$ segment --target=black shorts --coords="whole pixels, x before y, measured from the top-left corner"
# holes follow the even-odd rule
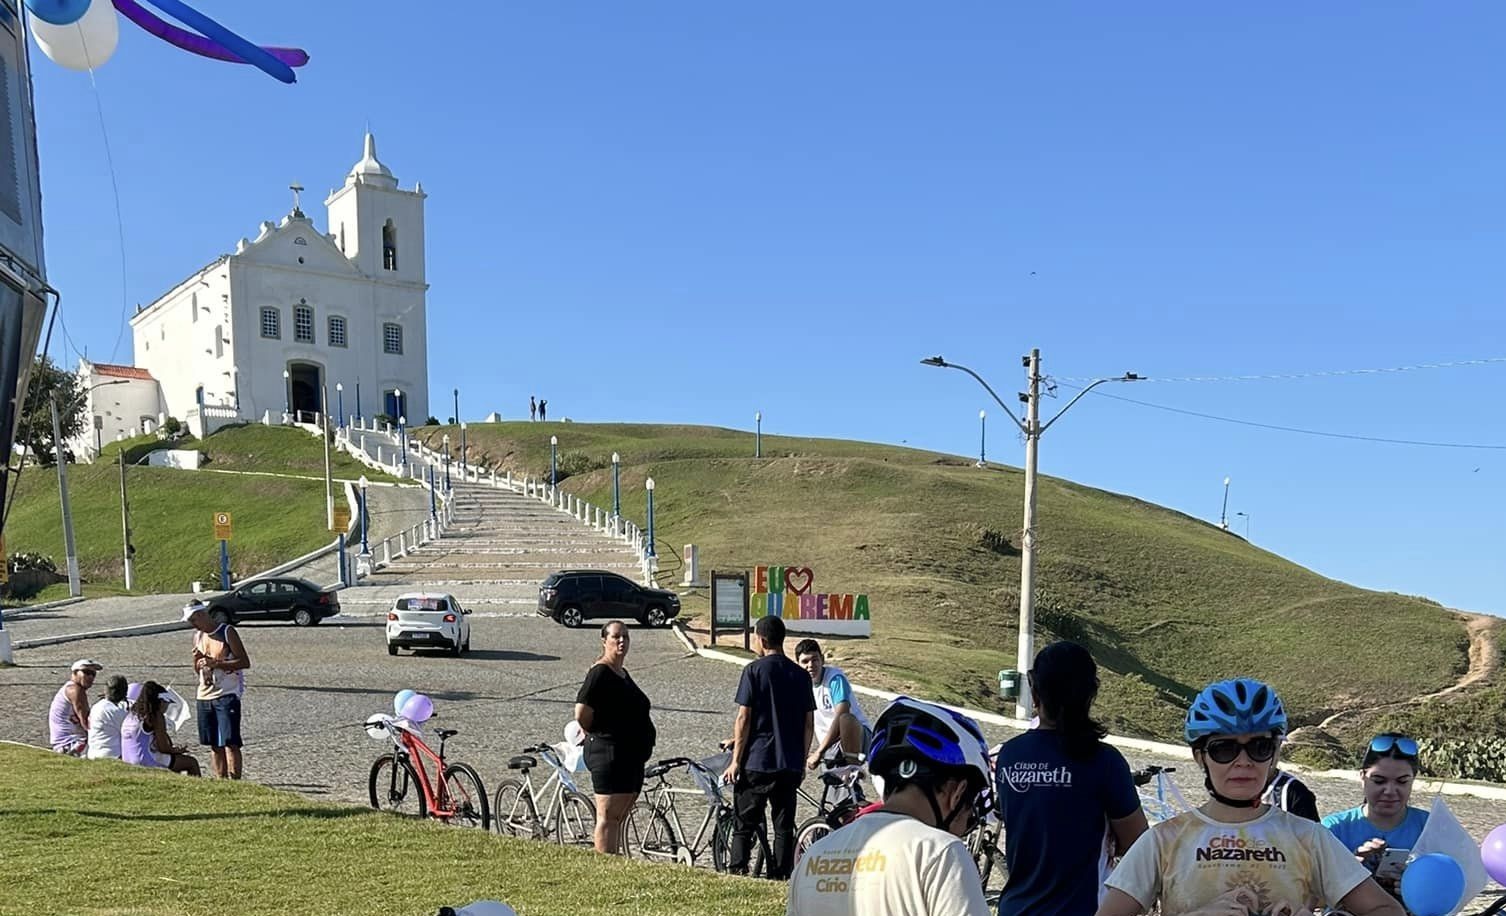
[[[625,748],[610,739],[588,734],[584,750],[584,758],[590,773],[594,792],[599,795],[634,794],[641,792],[644,782],[645,755],[638,749]]]

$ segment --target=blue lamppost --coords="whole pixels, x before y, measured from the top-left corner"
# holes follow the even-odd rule
[[[345,414],[343,404],[343,383],[337,383],[336,387],[337,395],[338,417],[338,427],[342,429],[345,427]]]
[[[285,413],[291,418],[293,408],[292,407],[290,372],[286,367],[282,373],[285,389]]]
[[[761,411],[757,411],[755,414],[756,429],[755,434],[755,458],[761,458]]]
[[[431,498],[431,521],[437,522],[437,503],[434,470],[431,464],[427,468],[428,474],[429,490]]]
[[[613,492],[612,515],[614,522],[621,516],[620,499],[620,456],[615,451],[612,455],[613,483]]]
[[[459,392],[458,388],[453,389],[454,403],[454,422],[458,424],[460,421],[459,396]]]
[[[550,440],[551,450],[551,466],[550,483],[552,488],[557,485],[557,449],[558,441],[557,436],[552,435]]]
[[[980,457],[976,467],[982,468],[986,466],[986,411],[981,409],[979,410],[980,429]]]
[[[407,418],[403,415],[398,417],[399,427],[399,436],[400,444],[402,476],[407,476],[408,462],[408,454],[405,424]]]
[[[358,376],[355,386],[355,396],[354,415],[358,421],[364,419],[361,409],[361,398],[360,381]]]
[[[368,532],[369,520],[367,509],[367,490],[369,483],[364,474],[358,480],[361,536],[361,553],[363,557],[369,556]]]
[[[452,490],[452,484],[450,474],[450,439],[447,433],[442,436],[443,452],[444,472],[447,493]]]
[[[466,435],[467,425],[464,421],[460,421],[460,449],[459,460],[463,479],[465,479],[467,468],[467,454]]]
[[[654,538],[654,499],[655,483],[652,477],[648,477],[645,484],[647,493],[647,549],[646,553],[649,558],[656,558]]]

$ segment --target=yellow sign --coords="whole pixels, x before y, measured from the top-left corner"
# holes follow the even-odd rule
[[[332,531],[339,532],[348,531],[351,520],[351,513],[348,506],[335,506],[333,512],[333,523],[331,527]]]
[[[214,533],[215,540],[230,540],[232,531],[232,519],[230,513],[218,512],[213,515]]]

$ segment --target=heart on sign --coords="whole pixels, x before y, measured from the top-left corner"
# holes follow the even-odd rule
[[[784,580],[787,591],[800,595],[806,594],[810,589],[813,582],[813,572],[809,567],[792,568],[785,568]]]

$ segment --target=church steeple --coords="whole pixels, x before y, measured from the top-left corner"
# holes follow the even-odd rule
[[[397,189],[398,181],[389,169],[377,159],[376,142],[373,134],[368,130],[365,134],[363,158],[355,164],[347,177],[347,184],[371,184],[381,187]]]

